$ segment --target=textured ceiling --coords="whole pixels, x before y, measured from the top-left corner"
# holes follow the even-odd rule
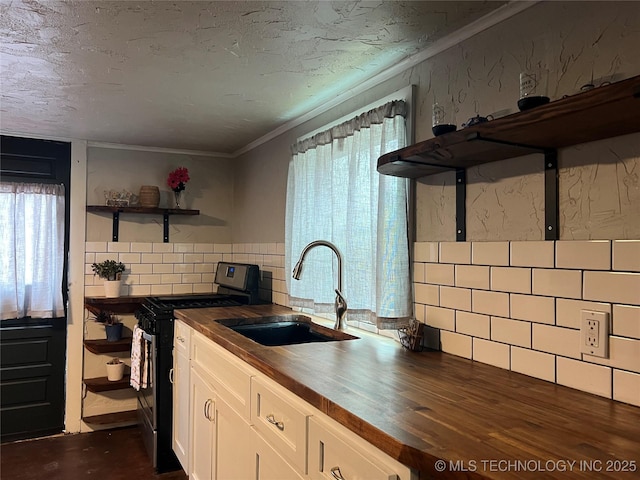
[[[0,127],[4,132],[82,139],[91,141],[215,152],[232,153],[391,66],[431,45],[434,41],[499,7],[505,2],[357,1],[217,1],[213,2],[159,1],[72,1],[0,0],[1,72]]]

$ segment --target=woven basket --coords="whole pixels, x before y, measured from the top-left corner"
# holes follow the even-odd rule
[[[143,207],[150,207],[154,208],[158,207],[160,199],[160,194],[158,186],[152,186],[144,185],[140,187],[138,202],[139,205]]]

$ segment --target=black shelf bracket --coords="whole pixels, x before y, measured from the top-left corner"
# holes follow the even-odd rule
[[[557,151],[554,149],[544,151],[544,160],[545,164],[544,173],[545,205],[545,240],[558,240],[559,236],[559,208],[558,185],[558,174]]]
[[[466,240],[466,169],[456,169],[456,241],[462,242]]]
[[[119,230],[119,211],[114,211],[113,214],[112,238],[113,243],[114,242],[118,242]]]
[[[163,217],[163,242],[168,244],[169,240],[169,214],[164,212]]]

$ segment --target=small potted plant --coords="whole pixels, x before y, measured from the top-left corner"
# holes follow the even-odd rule
[[[109,381],[121,381],[124,375],[124,369],[125,365],[119,358],[115,357],[106,364],[107,372],[107,377]]]
[[[104,324],[105,328],[106,337],[107,341],[119,341],[122,337],[123,325],[120,319],[116,315],[106,311],[101,310],[96,314],[94,318],[96,322]]]
[[[105,297],[110,298],[114,298],[119,297],[120,293],[121,275],[125,270],[125,266],[122,262],[118,262],[114,260],[106,260],[101,262],[92,264],[92,268],[95,275],[97,275],[104,280],[105,292]]]

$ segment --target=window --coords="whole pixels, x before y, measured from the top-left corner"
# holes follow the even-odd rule
[[[3,273],[0,279],[0,319],[22,318],[28,316],[36,318],[52,318],[64,316],[64,307],[62,293],[62,279],[64,268],[64,226],[65,208],[64,189],[63,185],[41,184],[0,183],[0,269]]]
[[[298,281],[292,279],[289,275],[303,248],[313,240],[325,240],[334,244],[343,255],[343,293],[349,305],[347,316],[349,322],[366,322],[381,328],[395,328],[399,322],[405,322],[411,314],[411,288],[409,268],[408,209],[408,179],[379,175],[376,168],[379,155],[406,146],[406,105],[404,101],[393,101],[295,144],[288,174],[287,197],[285,263],[291,305],[310,309],[315,313],[332,313],[338,274],[335,256],[328,248],[315,248],[305,257],[304,272]]]

